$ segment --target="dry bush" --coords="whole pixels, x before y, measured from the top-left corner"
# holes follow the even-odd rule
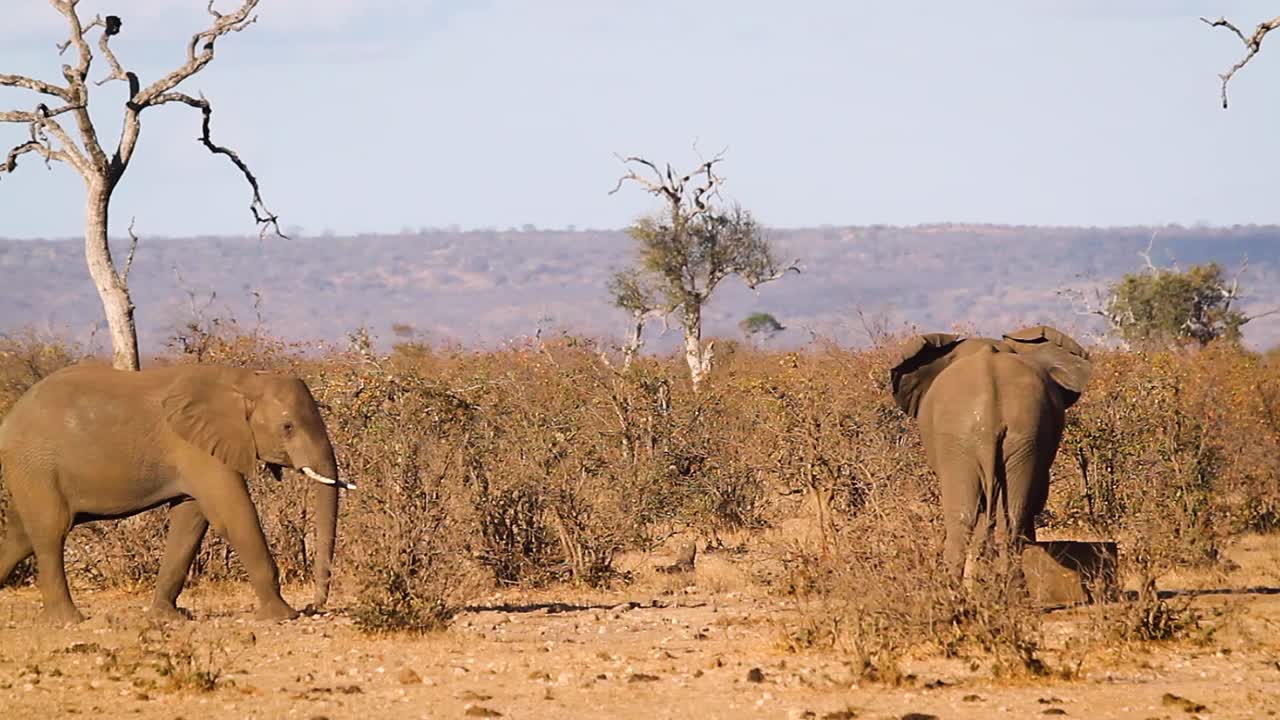
[[[1032,606],[1011,575],[999,573],[994,565],[979,568],[979,581],[966,585],[957,584],[938,569],[941,546],[941,515],[936,509],[900,492],[893,497],[870,497],[869,502],[892,501],[892,507],[878,516],[847,522],[835,536],[834,549],[828,556],[804,556],[801,566],[809,576],[803,587],[801,621],[785,628],[787,646],[793,649],[829,648],[847,657],[861,679],[898,684],[907,675],[902,661],[933,655],[987,661],[993,674],[1002,676],[1039,675],[1048,672],[1044,655],[1040,612]]]
[[[968,587],[954,584],[940,569],[943,526],[936,482],[926,467],[917,431],[893,403],[887,387],[889,357],[883,349],[857,353],[828,347],[820,352],[785,356],[756,408],[770,414],[769,425],[781,428],[773,451],[778,478],[831,501],[826,509],[816,503],[828,540],[819,550],[798,545],[790,553],[793,578],[788,586],[805,600],[800,622],[784,629],[790,648],[827,647],[847,656],[862,679],[896,684],[905,678],[902,661],[927,654],[989,659],[994,672],[1005,675],[1046,673],[1039,617],[1011,578],[990,567],[977,569],[982,579]]]
[[[869,677],[895,681],[899,660],[914,653],[964,654],[966,648],[994,657],[999,672],[1045,672],[1039,613],[1006,592],[999,577],[985,575],[966,592],[952,587],[938,574],[941,527],[934,479],[926,468],[916,432],[889,403],[884,358],[878,351],[845,353],[838,364],[827,365],[821,351],[780,358],[793,373],[752,374],[763,395],[751,408],[779,430],[769,451],[782,459],[775,476],[815,492],[829,488],[833,509],[816,520],[833,528],[831,556],[796,547],[791,588],[810,598],[803,623],[788,630],[791,644],[817,644],[841,649]],[[1151,642],[1199,637],[1205,631],[1188,601],[1162,599],[1155,582],[1175,567],[1216,562],[1226,541],[1241,532],[1272,529],[1280,492],[1277,369],[1238,349],[1222,346],[1195,353],[1099,353],[1092,386],[1072,412],[1053,478],[1050,509],[1039,519],[1044,531],[1069,536],[1108,537],[1120,540],[1122,569],[1140,588],[1130,598],[1095,609],[1091,642]]]
[[[361,627],[376,632],[397,630],[428,631],[443,628],[462,603],[475,570],[463,525],[468,521],[455,505],[467,447],[476,417],[476,407],[424,369],[443,370],[426,362],[419,365],[401,365],[373,356],[363,334],[356,334],[350,352],[331,354],[296,370],[306,379],[326,416],[331,438],[339,453],[342,475],[359,482],[360,489],[345,494],[338,539],[339,557],[348,559],[357,590],[356,618]]]
[[[1100,353],[1095,357],[1095,374],[1081,402],[1068,414],[1068,426],[1054,475],[1049,508],[1042,522],[1055,529],[1118,538],[1124,555],[1141,559],[1141,565],[1157,576],[1177,566],[1215,563],[1229,538],[1242,532],[1275,530],[1280,514],[1280,403],[1280,373],[1254,355],[1223,344],[1200,352]]]
[[[322,406],[345,475],[358,481],[361,489],[343,496],[336,581],[356,590],[361,621],[372,630],[440,626],[479,583],[532,586],[562,580],[593,584],[619,580],[612,561],[620,550],[649,550],[676,532],[691,532],[714,545],[722,533],[745,538],[805,513],[824,539],[818,548],[790,547],[791,588],[811,599],[810,630],[798,632],[794,642],[843,648],[881,676],[891,676],[898,658],[928,645],[949,654],[987,648],[1006,670],[1036,668],[1039,625],[988,582],[967,594],[937,583],[939,525],[936,481],[925,466],[916,425],[896,409],[888,392],[888,354],[818,345],[797,353],[727,347],[716,373],[696,395],[678,357],[641,357],[625,370],[607,361],[594,342],[569,337],[481,352],[403,344],[389,354],[376,353],[366,333],[356,332],[347,350],[303,348],[225,323],[196,324],[175,337],[169,354],[152,362],[212,362],[299,374]],[[1280,515],[1280,366],[1224,345],[1196,352],[1098,352],[1091,386],[1071,412],[1041,530],[1068,536],[1103,536],[1120,540],[1123,567],[1144,586],[1180,564],[1214,562],[1226,541],[1240,532],[1275,529]],[[163,544],[165,512],[76,530],[68,549],[80,581],[151,584]],[[282,482],[256,477],[249,484],[284,579],[292,583],[311,577],[310,483],[288,472]],[[0,345],[0,403],[8,403],[38,378],[77,357],[78,350],[29,338]],[[1133,620],[1121,622],[1134,638],[1176,636],[1190,625],[1175,607],[1152,595],[1132,607]],[[226,543],[210,535],[192,570],[198,578],[237,578],[241,571]]]
[[[0,334],[0,417],[4,416],[10,408],[31,386],[48,375],[83,358],[85,352],[78,345],[39,335],[33,331],[25,331],[12,336]]]

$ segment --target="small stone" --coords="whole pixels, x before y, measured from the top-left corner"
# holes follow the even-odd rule
[[[855,712],[849,709],[844,709],[828,712],[822,715],[822,720],[853,720],[858,716]]]
[[[1043,715],[1064,716],[1068,714],[1064,709],[1055,707],[1045,709],[1042,713]]]
[[[763,671],[757,667],[749,670],[746,678],[748,682],[755,683],[763,683],[765,679]]]
[[[659,677],[655,675],[643,673],[633,673],[628,680],[629,683],[646,682],[654,682],[659,680]]]
[[[464,711],[464,715],[470,717],[483,717],[487,718],[502,717],[502,713],[493,709],[478,705],[467,705]]]
[[[1162,697],[1162,705],[1179,708],[1188,713],[1200,713],[1209,711],[1207,706],[1170,693],[1165,693]]]
[[[967,702],[980,702],[984,700],[984,698],[977,694],[968,694],[962,697],[962,701]]]
[[[811,720],[816,717],[816,713],[810,710],[801,708],[795,708],[788,710],[787,715],[788,720]]]
[[[944,680],[940,679],[929,681],[922,686],[926,689],[937,689],[946,687],[950,684]]]
[[[901,716],[900,720],[941,720],[938,716],[926,713],[910,712]]]
[[[414,670],[406,667],[398,673],[397,678],[400,683],[405,685],[420,684],[422,680],[421,676]]]

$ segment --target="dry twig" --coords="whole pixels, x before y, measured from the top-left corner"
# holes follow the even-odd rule
[[[1225,110],[1228,106],[1227,86],[1234,75],[1254,58],[1260,50],[1261,44],[1264,38],[1270,31],[1280,28],[1280,15],[1267,21],[1258,24],[1251,35],[1247,36],[1234,24],[1223,16],[1214,21],[1201,16],[1201,21],[1212,27],[1224,27],[1236,35],[1246,48],[1246,54],[1226,72],[1219,75],[1221,82],[1221,95],[1222,105]]]

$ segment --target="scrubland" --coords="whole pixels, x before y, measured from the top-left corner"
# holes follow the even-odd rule
[[[1229,346],[1154,352],[1094,350],[1094,377],[1069,417],[1039,532],[1043,538],[1116,539],[1125,591],[1117,602],[1072,608],[1035,607],[992,571],[971,586],[953,587],[939,574],[941,527],[936,482],[924,464],[917,431],[888,395],[888,343],[860,351],[819,343],[791,353],[725,343],[711,381],[694,394],[678,357],[640,357],[631,368],[593,340],[565,336],[481,351],[403,344],[383,355],[359,332],[346,347],[316,351],[224,325],[187,327],[153,363],[211,362],[293,373],[305,378],[322,407],[345,476],[360,482],[341,508],[335,597],[328,613],[278,625],[255,624],[235,554],[213,534],[205,541],[183,599],[195,621],[163,626],[142,613],[163,547],[165,511],[78,528],[67,545],[75,593],[90,622],[68,630],[40,628],[30,567],[0,593],[0,706],[85,713],[193,714],[234,717],[316,716],[707,717],[899,717],[912,711],[952,718],[1057,714],[1085,717],[1259,716],[1280,708],[1280,486],[1280,362]],[[290,598],[305,598],[311,551],[308,482],[289,473],[278,483],[265,473],[249,482]],[[0,414],[41,377],[81,356],[76,347],[30,335],[0,341]],[[698,551],[693,569],[660,572],[690,542]]]

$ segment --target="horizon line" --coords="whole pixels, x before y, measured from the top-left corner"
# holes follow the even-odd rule
[[[1174,222],[1107,225],[937,221],[908,224],[878,223],[856,224],[834,224],[828,223],[786,226],[764,226],[771,231],[895,229],[900,230],[945,229],[1021,229],[1114,231],[1156,230],[1233,231],[1242,229],[1265,230],[1280,230],[1280,222],[1219,224],[1199,222],[1188,224]],[[475,226],[465,227],[458,225],[436,226],[428,225],[391,231],[385,230],[366,230],[350,232],[340,232],[323,229],[319,232],[305,231],[289,234],[283,239],[340,239],[376,236],[404,236],[444,234],[454,235],[488,233],[533,234],[540,233],[577,234],[598,233],[626,233],[626,228],[604,228],[580,227],[572,224],[560,227],[541,227],[527,223],[519,226]],[[246,239],[267,240],[252,230],[245,233],[141,234],[154,239],[185,240],[210,239]],[[84,237],[76,235],[44,236],[0,236],[0,242],[82,242]],[[112,240],[125,237],[112,234]]]

